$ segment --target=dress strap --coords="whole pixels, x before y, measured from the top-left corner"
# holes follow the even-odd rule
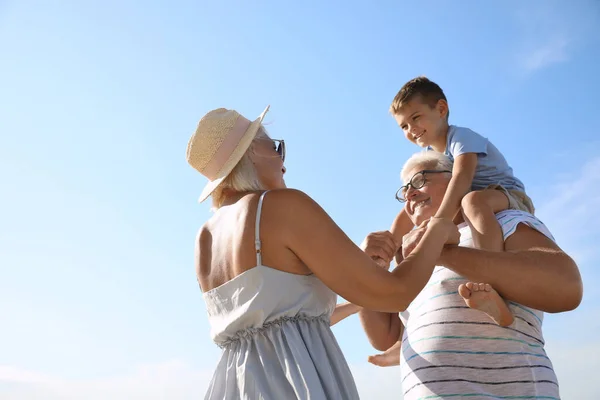
[[[256,215],[255,230],[255,246],[257,262],[257,266],[262,265],[262,253],[260,235],[260,221],[262,209],[263,202],[265,196],[268,191],[264,191],[261,195],[259,199],[257,211]]]

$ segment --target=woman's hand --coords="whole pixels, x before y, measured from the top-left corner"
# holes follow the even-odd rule
[[[394,239],[393,235],[388,231],[372,232],[365,238],[360,247],[370,257],[382,268],[388,269],[391,261],[395,255],[399,246]]]

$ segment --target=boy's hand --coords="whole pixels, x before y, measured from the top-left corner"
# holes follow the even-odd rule
[[[388,231],[372,232],[365,238],[360,247],[370,257],[380,266],[387,269],[399,246],[395,241],[393,235]]]

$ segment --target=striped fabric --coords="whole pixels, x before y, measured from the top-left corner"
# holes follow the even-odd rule
[[[497,325],[482,312],[468,308],[457,292],[459,285],[468,281],[445,267],[436,267],[427,285],[401,316],[405,329],[402,342],[401,359],[401,371],[404,400],[469,398],[473,400],[494,399],[540,399],[555,400],[560,398],[557,380],[551,363],[545,351],[542,330],[543,313],[514,303],[508,303],[516,321],[511,326],[504,328]],[[508,210],[497,214],[497,218],[502,227],[505,239],[514,233],[519,223],[526,224],[554,240],[550,233],[541,221],[529,214],[520,211]],[[471,231],[464,225],[460,227],[461,246],[472,247]]]

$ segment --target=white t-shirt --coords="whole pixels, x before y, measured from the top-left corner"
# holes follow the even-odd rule
[[[401,371],[404,400],[411,400],[468,398],[472,400],[495,399],[540,399],[551,400],[560,398],[557,379],[550,360],[545,352],[542,331],[543,312],[510,302],[509,307],[515,317],[513,324],[508,327],[500,327],[481,311],[468,308],[458,293],[458,286],[468,281],[448,268],[437,266],[425,287],[401,316],[405,328],[402,341],[401,360]],[[502,227],[504,240],[514,233],[519,223],[524,223],[554,240],[551,234],[541,221],[530,214],[521,211],[507,210],[495,215]],[[460,227],[461,240],[460,246],[473,247],[470,229],[465,225]]]

